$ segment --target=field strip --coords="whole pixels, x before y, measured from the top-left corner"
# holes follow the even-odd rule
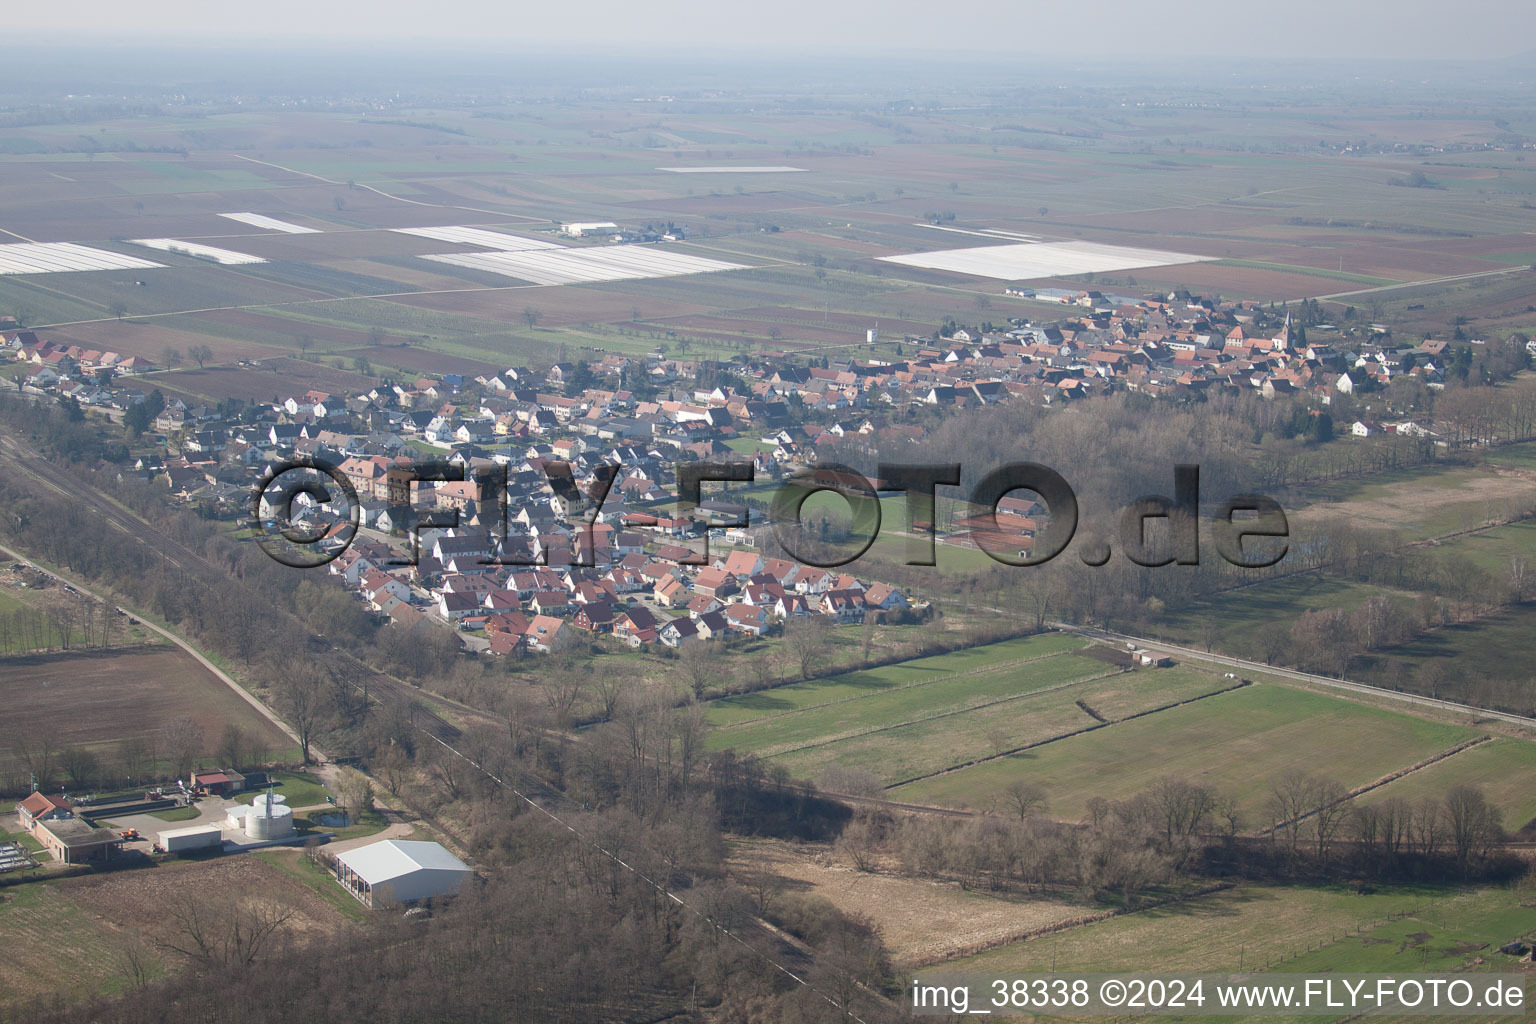
[[[1140,904],[1133,908],[1118,907],[1040,926],[1008,936],[1000,936],[957,949],[940,961],[922,966],[928,967],[970,957],[986,951],[1084,927],[1120,916],[1158,909],[1171,905],[1201,898],[1236,888],[1237,883],[1224,881],[1207,885],[1162,899]]]
[[[1270,835],[1282,828],[1290,827],[1315,815],[1322,809],[1353,801],[1360,796],[1475,747],[1492,740],[1493,736],[1483,735],[1462,742],[1453,747],[1390,773],[1368,784],[1355,788],[1336,800],[1289,819],[1257,831],[1253,835]]]
[[[1432,278],[1330,294],[1315,297],[1320,301],[1334,301],[1360,295],[1391,291],[1498,276],[1527,272],[1526,265],[1505,269],[1462,274],[1436,278]]]
[[[504,212],[467,206],[436,203],[414,200],[391,194],[373,186],[360,182],[348,183],[327,178],[320,175],[302,171],[274,163],[236,153],[230,154],[239,159],[317,180],[327,184],[360,188],[372,192],[389,199],[412,205],[442,209],[459,209],[501,217],[510,216]],[[516,219],[544,223],[536,218],[516,215],[509,215]]]
[[[133,244],[195,258],[207,260],[222,265],[237,265],[263,263],[268,262],[260,257],[198,243],[169,238],[144,238],[128,240]]]
[[[804,712],[877,697],[933,684],[1017,667],[1075,654],[1075,651],[1059,651],[1048,654],[979,667],[948,675],[888,687],[872,692],[811,705],[713,727],[717,732],[760,723]],[[744,695],[734,694],[707,703],[736,699]],[[1031,692],[1038,693],[1049,692],[1055,686]],[[753,693],[772,693],[772,688]]]
[[[938,225],[927,222],[911,222],[911,226],[924,228],[972,236],[992,238],[1002,238],[1017,241],[1029,242],[1046,241],[1041,236],[1031,235],[999,229],[967,229]]]
[[[1081,735],[1225,694],[1254,685],[1246,680],[1238,684],[1141,711],[1107,722],[1096,722],[1089,726],[1052,737],[1031,742],[1018,747],[933,772],[894,782],[884,787],[886,791],[962,770],[1049,744]],[[1119,673],[1106,673],[1102,678]]]
[[[248,225],[273,231],[291,234],[298,234],[319,233],[317,229],[302,226],[251,212],[238,212],[236,213],[222,213],[218,216]]]
[[[794,753],[835,743],[938,720],[1011,702],[1030,698],[1086,683],[1124,674],[1128,670],[1118,669],[1067,681],[1036,690],[978,703],[959,708],[872,728],[847,732],[819,739],[813,742],[781,749],[767,748],[757,752],[761,757],[771,757]]]
[[[1206,652],[1185,645],[1055,621],[1052,626],[1057,630],[1101,641],[1117,649],[1124,643],[1133,643],[1138,647],[1180,654],[1187,659],[1233,668],[1250,670],[1262,674],[1371,697],[1384,701],[1393,701],[1442,711],[1468,715],[1474,719],[1489,719],[1529,728],[1536,727],[1536,718],[1486,709],[1450,701],[1376,687],[1340,678],[1323,676],[1269,665],[1221,654]]]
[[[1245,259],[1228,258],[1214,261],[1213,265],[1269,270],[1355,283],[1380,286],[1394,285],[1406,283],[1398,279],[1385,278],[1296,264],[1276,263]]]

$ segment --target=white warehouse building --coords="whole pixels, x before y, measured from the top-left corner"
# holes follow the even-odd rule
[[[472,870],[439,843],[426,841],[385,840],[336,855],[336,879],[362,903],[370,907],[382,907],[457,894]]]
[[[564,234],[574,237],[579,237],[591,235],[612,235],[620,233],[618,225],[612,222],[574,222],[561,224],[561,230]]]

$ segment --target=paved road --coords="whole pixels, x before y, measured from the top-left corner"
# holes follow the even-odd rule
[[[1257,672],[1382,699],[1465,715],[1475,719],[1494,720],[1529,728],[1536,728],[1536,719],[1519,715],[1489,710],[1455,702],[1395,691],[1342,679],[1312,674],[1199,650],[1158,640],[1058,622],[1050,624],[1056,629],[1090,638],[1117,644],[1133,643],[1137,646],[1179,654],[1186,659]]]
[[[1453,275],[1443,277],[1383,285],[1317,296],[1315,298],[1321,301],[1339,300],[1363,295],[1470,280],[1528,272],[1528,266],[1519,266],[1504,269]]]

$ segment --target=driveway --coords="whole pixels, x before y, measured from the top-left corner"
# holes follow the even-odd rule
[[[197,818],[180,821],[167,821],[148,813],[114,816],[108,819],[120,830],[136,829],[151,839],[161,831],[211,824],[221,824],[226,818],[228,808],[239,802],[210,796],[193,804],[199,813]]]

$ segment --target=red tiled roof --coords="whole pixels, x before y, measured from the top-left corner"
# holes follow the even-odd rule
[[[53,797],[39,792],[35,792],[22,801],[19,806],[26,810],[28,814],[34,817],[56,810],[71,810],[72,806],[69,802],[61,797]]]

